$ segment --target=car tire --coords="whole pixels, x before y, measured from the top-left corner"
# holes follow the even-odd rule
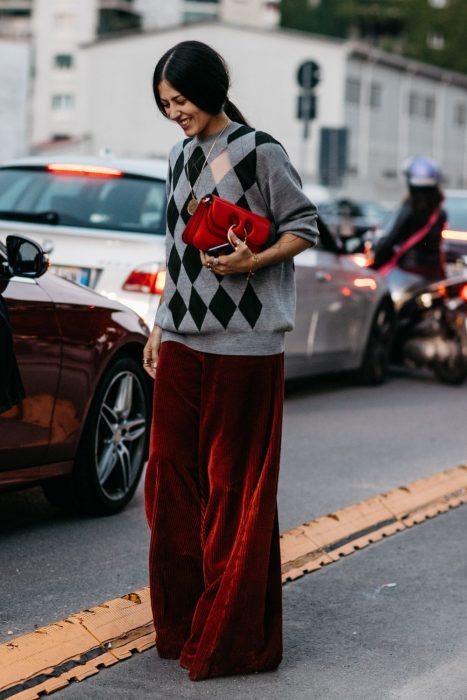
[[[151,409],[150,391],[146,376],[140,364],[131,357],[121,357],[107,369],[97,388],[76,453],[73,473],[69,476],[44,482],[42,486],[47,499],[54,505],[70,510],[99,515],[108,515],[118,512],[131,500],[137,487],[147,456]]]
[[[366,385],[377,385],[383,383],[386,377],[394,334],[395,322],[395,315],[393,305],[388,299],[381,303],[376,312],[373,319],[364,354],[362,363],[358,373],[358,378],[360,382]]]

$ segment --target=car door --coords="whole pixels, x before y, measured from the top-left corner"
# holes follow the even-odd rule
[[[320,245],[316,250],[316,263],[314,271],[317,317],[312,341],[309,346],[310,361],[322,371],[328,371],[340,368],[345,360],[350,345],[349,341],[348,326],[351,321],[350,302],[352,291],[348,286],[347,279],[343,277],[340,261],[340,256]]]
[[[15,352],[26,395],[21,403],[0,414],[0,471],[6,472],[22,468],[39,466],[45,462],[50,436],[51,421],[60,371],[61,345],[54,304],[47,294],[35,280],[29,279],[12,278],[9,282],[2,282],[3,289],[2,294],[7,306],[13,332]]]

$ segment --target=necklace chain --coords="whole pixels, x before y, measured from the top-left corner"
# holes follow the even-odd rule
[[[208,152],[201,169],[195,179],[193,186],[191,183],[189,174],[188,163],[191,157],[190,157],[185,165],[185,170],[192,197],[189,203],[188,208],[188,213],[193,214],[196,209],[198,205],[194,189],[199,181],[204,170],[207,165],[212,152],[218,140],[222,135],[231,121],[228,121],[227,123],[219,133],[216,137]]]

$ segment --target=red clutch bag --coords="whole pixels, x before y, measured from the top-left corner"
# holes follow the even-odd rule
[[[182,240],[187,244],[209,253],[216,254],[232,251],[227,234],[231,231],[239,238],[246,243],[253,253],[258,253],[268,238],[270,230],[271,223],[267,218],[254,213],[215,195],[209,194],[201,199],[195,212],[190,219],[182,235]]]

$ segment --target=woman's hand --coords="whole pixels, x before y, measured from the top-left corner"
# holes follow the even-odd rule
[[[223,276],[233,274],[249,273],[257,258],[248,247],[247,244],[237,237],[233,232],[229,232],[228,237],[231,244],[234,248],[234,252],[228,255],[221,255],[218,257],[211,256],[202,251],[200,253],[202,264],[213,272]]]
[[[161,336],[162,332],[160,327],[155,326],[151,332],[143,351],[143,366],[146,372],[154,379],[158,360],[158,356],[161,342]]]

